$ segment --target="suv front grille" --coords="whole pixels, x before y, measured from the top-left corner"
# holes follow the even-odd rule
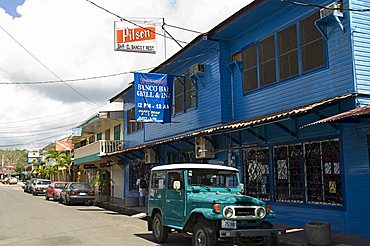
[[[242,208],[235,207],[235,216],[254,216],[255,214],[255,208],[241,207]]]

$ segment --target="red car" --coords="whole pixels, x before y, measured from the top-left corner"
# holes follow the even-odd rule
[[[54,201],[58,201],[60,197],[60,192],[68,182],[53,182],[46,188],[45,199],[48,200],[51,198],[53,198]]]

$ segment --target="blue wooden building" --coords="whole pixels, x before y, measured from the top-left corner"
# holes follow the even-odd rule
[[[173,115],[171,124],[142,124],[135,121],[134,87],[129,87],[110,100],[124,102],[125,120],[124,132],[125,148],[106,157],[124,161],[124,194],[127,205],[134,205],[137,197],[135,182],[140,172],[146,173],[152,166],[170,163],[195,162],[235,166],[241,170],[247,193],[269,202],[278,215],[277,222],[301,226],[310,221],[326,221],[331,223],[334,231],[366,236],[370,236],[368,203],[370,199],[370,163],[369,159],[370,127],[366,105],[370,104],[370,12],[360,11],[368,8],[369,0],[315,1],[315,6],[304,6],[276,0],[255,0],[205,34],[200,35],[185,47],[151,72],[179,75],[174,83]]]

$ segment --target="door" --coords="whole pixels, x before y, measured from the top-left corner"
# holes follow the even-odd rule
[[[110,129],[106,129],[108,130],[105,130],[105,140],[110,140]]]
[[[166,195],[164,213],[165,224],[170,225],[176,227],[182,227],[185,220],[185,208],[186,196],[184,184],[184,178],[183,171],[177,171],[169,171],[168,174]],[[174,181],[180,181],[181,186],[179,190],[174,189]]]

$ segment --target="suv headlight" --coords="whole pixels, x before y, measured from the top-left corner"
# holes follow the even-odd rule
[[[224,216],[224,217],[229,218],[231,218],[234,214],[234,210],[232,208],[228,207],[226,207],[223,212]]]
[[[265,217],[266,216],[266,212],[265,208],[261,207],[257,207],[259,208],[256,208],[255,213],[257,218],[261,219]]]

